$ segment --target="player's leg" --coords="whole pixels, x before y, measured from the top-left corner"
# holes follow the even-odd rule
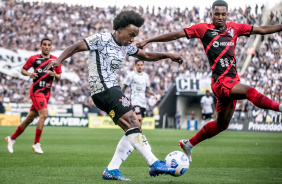
[[[30,110],[27,116],[22,123],[18,126],[16,130],[11,136],[7,136],[6,138],[8,151],[11,153],[13,153],[13,146],[17,137],[19,137],[24,131],[29,124],[33,122],[34,118],[38,116],[38,114],[32,107],[30,108],[34,110]]]
[[[192,152],[192,148],[199,143],[214,136],[227,129],[230,121],[235,110],[233,109],[224,109],[218,113],[217,119],[215,121],[211,121],[203,126],[197,133],[188,140],[182,140],[179,142],[181,147],[185,153],[188,157],[189,161],[192,162],[191,154]]]
[[[128,138],[131,144],[141,155],[147,162],[150,167],[149,169],[149,173],[151,176],[155,176],[161,174],[173,174],[176,170],[172,168],[168,168],[162,161],[158,160],[152,152],[148,141],[145,136],[141,134],[141,125],[137,118],[136,114],[132,111],[129,111],[122,116],[118,119],[117,124],[126,132],[125,134]]]
[[[134,113],[135,112],[138,119],[142,126],[142,122],[144,115],[143,116],[144,113],[144,109],[143,109],[139,106],[134,106],[133,109]]]
[[[264,95],[260,93],[254,88],[244,84],[238,83],[232,88],[230,97],[231,96],[234,99],[247,99],[253,103],[256,106],[263,109],[269,109],[274,111],[278,111],[282,112],[282,104],[280,104],[270,99]]]
[[[202,113],[202,117],[201,128],[205,125],[206,121],[206,114]]]
[[[35,135],[34,146],[33,144],[32,149],[37,153],[38,153],[42,154],[43,152],[41,148],[40,141],[40,139],[41,137],[44,124],[44,123],[48,116],[48,110],[47,108],[43,108],[43,109],[38,110],[39,118],[38,122],[37,122]]]

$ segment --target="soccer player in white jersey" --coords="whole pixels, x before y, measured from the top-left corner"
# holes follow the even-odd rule
[[[147,73],[143,72],[144,68],[144,61],[140,60],[136,60],[135,63],[135,71],[130,72],[127,76],[126,80],[121,90],[124,93],[127,87],[130,87],[130,99],[133,110],[136,113],[137,117],[142,125],[142,121],[145,116],[146,112],[146,93],[147,93],[154,96],[157,102],[158,98],[156,94],[149,88],[150,84],[149,77]]]
[[[181,64],[183,61],[179,54],[145,52],[133,45],[134,39],[139,33],[139,28],[144,24],[144,19],[137,13],[133,11],[122,11],[114,18],[113,25],[113,33],[96,33],[75,44],[70,46],[59,56],[57,60],[49,64],[45,69],[48,70],[54,67],[59,67],[61,62],[78,52],[89,51],[89,57],[88,61],[89,69],[89,81],[92,100],[98,108],[108,113],[115,123],[121,127],[125,132],[125,134],[117,145],[116,152],[110,164],[105,170],[103,174],[103,179],[116,180],[124,180],[128,181],[129,179],[125,178],[119,170],[121,163],[127,158],[129,153],[136,149],[147,162],[149,166],[149,175],[154,176],[161,174],[173,174],[175,169],[167,167],[162,161],[158,160],[151,150],[151,148],[145,136],[142,135],[141,124],[133,111],[129,101],[122,92],[118,84],[117,72],[122,62],[127,55],[135,57],[141,60],[152,61],[156,61],[168,58],[176,62]]]
[[[215,110],[214,101],[212,96],[210,96],[210,91],[208,90],[206,90],[206,95],[202,97],[200,103],[201,103],[202,113],[202,118],[201,127],[203,127],[205,125],[206,119],[210,119],[210,121],[213,121],[213,112],[215,117],[216,116],[215,112],[216,112]]]

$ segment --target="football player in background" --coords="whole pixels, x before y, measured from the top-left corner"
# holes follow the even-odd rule
[[[54,78],[57,80],[60,80],[62,71],[61,69],[61,65],[54,69],[53,68],[49,71],[44,70],[48,63],[58,58],[50,54],[52,47],[52,41],[47,38],[42,39],[40,44],[41,54],[39,54],[32,56],[28,59],[23,67],[21,72],[23,76],[28,76],[33,79],[33,83],[30,89],[30,97],[32,101],[32,105],[29,112],[27,116],[12,135],[6,137],[8,151],[13,154],[13,146],[17,137],[21,135],[30,123],[32,123],[35,118],[39,115],[39,119],[37,123],[36,128],[34,144],[31,148],[37,153],[43,154],[43,152],[41,148],[40,141],[44,124],[44,121],[48,118],[48,113],[47,104],[50,97],[51,89]],[[27,72],[32,66],[34,69],[33,73]]]
[[[149,78],[148,74],[143,71],[144,69],[144,61],[140,60],[136,60],[135,63],[135,71],[130,72],[127,76],[124,84],[121,89],[123,93],[124,93],[127,87],[130,87],[130,99],[133,110],[136,114],[138,119],[142,125],[142,121],[146,114],[146,93],[147,93],[154,96],[155,100],[158,101],[158,98],[156,94],[149,88],[150,84]]]

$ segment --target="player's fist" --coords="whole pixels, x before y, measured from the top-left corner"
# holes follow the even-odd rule
[[[181,64],[183,63],[183,61],[182,57],[178,54],[173,54],[169,53],[168,55],[167,53],[168,58],[169,58],[173,61],[178,63]]]
[[[38,77],[37,73],[31,73],[31,75],[29,77],[32,79],[36,79],[34,78]]]
[[[143,49],[144,47],[147,43],[146,41],[143,41],[138,43],[136,45],[137,48]]]

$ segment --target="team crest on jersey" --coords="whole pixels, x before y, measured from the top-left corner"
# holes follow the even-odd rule
[[[228,34],[232,37],[234,36],[234,31],[231,26],[230,28],[229,26],[228,30]]]
[[[119,101],[121,101],[123,106],[125,107],[129,107],[130,106],[130,102],[129,101],[126,97],[122,97]]]
[[[112,109],[109,113],[109,116],[113,119],[115,115],[114,109],[113,111]]]

